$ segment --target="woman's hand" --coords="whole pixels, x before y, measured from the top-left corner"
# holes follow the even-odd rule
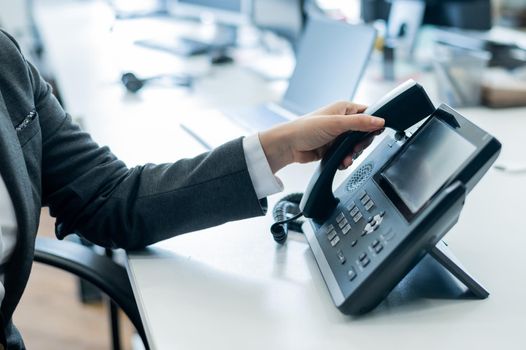
[[[323,108],[293,122],[282,124],[259,134],[260,141],[273,173],[275,173],[285,166],[292,163],[306,163],[321,159],[336,137],[345,132],[353,130],[357,131],[372,132],[384,128],[384,122],[382,118],[360,114],[365,111],[366,106],[348,102],[339,102]],[[342,162],[342,168],[346,168],[352,164],[353,155],[361,152],[371,141],[368,140],[356,147]]]

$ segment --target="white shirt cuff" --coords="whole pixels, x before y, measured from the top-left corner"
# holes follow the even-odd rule
[[[283,191],[284,187],[280,179],[273,174],[260,142],[258,133],[243,138],[243,147],[248,170],[254,188],[257,195],[258,199],[262,199],[270,195]]]

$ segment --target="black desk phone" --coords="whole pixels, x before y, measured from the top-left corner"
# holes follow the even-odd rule
[[[338,309],[345,314],[357,315],[370,311],[379,304],[400,281],[428,253],[471,290],[477,298],[486,298],[489,294],[473,277],[468,274],[451,254],[441,239],[457,222],[467,194],[486,172],[498,156],[501,146],[497,140],[446,105],[435,108],[422,87],[413,81],[408,81],[394,90],[375,105],[367,109],[365,113],[382,117],[386,120],[386,127],[396,129],[397,133],[387,135],[360,165],[333,193],[332,188],[333,177],[342,159],[368,134],[357,132],[351,132],[340,136],[330,148],[312,178],[299,206],[307,220],[302,227],[333,300]],[[403,131],[429,116],[429,118],[409,137]]]

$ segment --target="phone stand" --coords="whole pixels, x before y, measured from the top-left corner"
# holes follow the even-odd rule
[[[489,292],[470,274],[467,271],[460,262],[454,255],[446,243],[441,240],[429,252],[430,256],[434,258],[439,263],[470,290],[476,298],[483,299],[487,298],[489,296]]]
[[[462,300],[485,299],[490,294],[478,282],[474,280],[453,255],[450,249],[445,242],[440,241],[435,248],[431,249],[433,253],[426,254],[419,262],[397,285],[378,306],[372,313],[381,313],[387,309],[391,310],[419,304],[423,299],[446,300]]]

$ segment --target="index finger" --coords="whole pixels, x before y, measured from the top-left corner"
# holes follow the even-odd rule
[[[368,132],[375,131],[384,127],[385,125],[385,120],[378,117],[361,114],[355,114],[353,115],[346,115],[332,116],[338,121],[339,133],[343,133],[349,131],[361,131]]]
[[[347,115],[358,114],[362,113],[366,110],[368,106],[362,104],[354,103],[349,103],[347,106],[345,113]]]

